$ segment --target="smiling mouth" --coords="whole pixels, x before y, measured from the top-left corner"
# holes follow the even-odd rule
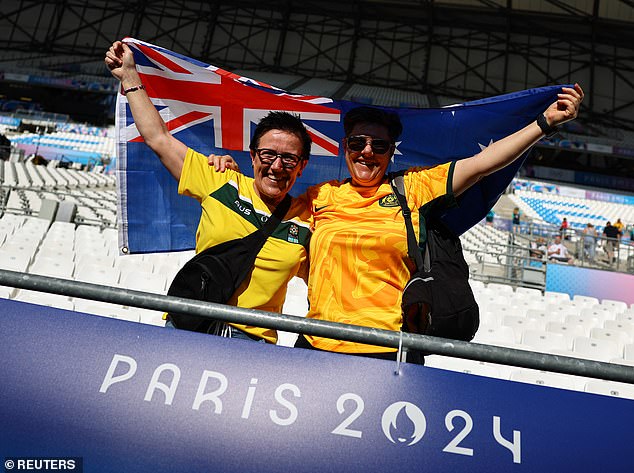
[[[368,167],[374,167],[378,166],[378,163],[375,161],[357,160],[356,159],[355,164],[357,164],[362,165]]]
[[[268,175],[265,177],[272,181],[277,182],[281,182],[286,180],[287,179],[283,176],[277,176],[277,177],[273,175]]]

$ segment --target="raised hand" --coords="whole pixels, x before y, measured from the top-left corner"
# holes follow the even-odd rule
[[[117,79],[122,82],[126,79],[132,78],[134,80],[138,79],[136,68],[132,51],[127,45],[120,41],[116,41],[111,46],[106,53],[104,61],[113,76]]]
[[[578,114],[580,105],[584,97],[584,93],[579,84],[575,84],[573,88],[564,87],[558,97],[557,101],[550,105],[544,113],[547,123],[551,126],[557,126],[576,118]]]

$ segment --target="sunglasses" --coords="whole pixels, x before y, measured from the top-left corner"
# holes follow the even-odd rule
[[[299,163],[303,159],[299,156],[291,153],[280,153],[271,149],[261,148],[255,150],[261,162],[266,165],[271,165],[277,160],[278,156],[281,160],[283,167],[287,169],[294,169]]]
[[[370,141],[370,143],[373,153],[378,154],[384,154],[390,151],[393,145],[390,141],[380,139],[376,139],[366,135],[353,135],[346,138],[346,145],[349,150],[355,152],[361,152]]]

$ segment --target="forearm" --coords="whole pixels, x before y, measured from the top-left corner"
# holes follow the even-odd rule
[[[176,139],[170,134],[166,125],[144,89],[138,89],[125,94],[137,129],[147,145],[155,152],[163,164],[177,181],[180,177],[183,163],[187,149],[185,145]],[[121,85],[124,90],[142,85],[140,76],[135,69],[125,73],[121,80]]]
[[[498,141],[493,143],[476,155],[457,161],[454,172],[453,181],[453,188],[456,195],[460,194],[483,178],[511,164],[545,135],[535,121],[520,130]]]
[[[550,105],[543,113],[545,123],[541,123],[544,129],[538,124],[536,120],[520,130],[492,144],[477,155],[458,161],[454,171],[453,183],[454,193],[458,195],[487,175],[491,174],[507,166],[517,159],[550,130],[576,117],[583,97],[583,91],[579,85],[575,83],[574,87],[563,87],[557,96],[557,100]]]

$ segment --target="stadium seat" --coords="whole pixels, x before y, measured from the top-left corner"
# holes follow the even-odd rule
[[[590,380],[586,382],[584,390],[589,393],[599,394],[609,396],[626,399],[634,399],[634,385],[602,380]]]
[[[515,339],[515,333],[512,327],[499,325],[501,326],[485,327],[481,327],[477,332],[473,340],[474,342],[499,346],[512,347],[514,348],[516,344]]]
[[[505,315],[502,319],[502,325],[507,326],[512,328],[515,335],[514,339],[515,343],[520,344],[522,339],[522,334],[524,330],[536,330],[538,326],[537,322],[533,319],[528,318],[520,316]]]
[[[32,255],[31,251],[16,251],[11,248],[6,249],[4,246],[0,248],[0,268],[3,269],[12,271],[25,272],[29,266]]]
[[[541,299],[543,297],[542,293],[539,289],[523,287],[519,286],[521,287],[517,287],[515,292],[520,294],[527,295],[533,298],[537,298]]]
[[[501,379],[507,379],[503,374],[503,372],[495,365],[477,361],[438,355],[430,355],[425,357],[425,367],[440,369],[475,375]]]
[[[484,282],[478,280],[470,279],[469,278],[469,283],[471,287],[474,292],[478,290],[486,288]]]
[[[132,307],[128,307],[128,310],[139,314],[140,322],[145,324],[164,327],[166,322],[163,318],[163,312],[147,309]]]
[[[29,273],[34,274],[65,279],[72,279],[74,268],[74,264],[72,260],[66,260],[59,258],[53,258],[44,256],[39,258],[33,263],[29,269]]]
[[[544,310],[530,309],[526,312],[525,317],[537,321],[540,327],[545,327],[548,322],[556,322],[563,323],[565,319],[565,314],[558,311],[556,312],[551,312]]]
[[[481,308],[479,316],[480,319],[479,323],[479,328],[490,327],[497,327],[500,323],[500,318],[494,313],[487,310],[483,311]]]
[[[602,307],[604,306],[593,305],[595,306],[588,307],[581,309],[580,316],[585,317],[596,319],[602,321],[611,319],[615,319],[616,314],[608,306]]]
[[[582,381],[576,377],[554,373],[521,368],[513,371],[510,375],[510,380],[524,383],[570,390],[583,390]]]
[[[125,320],[139,322],[139,314],[135,312],[131,312],[126,308],[120,305],[91,300],[76,298],[73,299],[75,311],[96,315],[114,318],[118,318]]]
[[[589,336],[590,331],[592,328],[601,326],[602,320],[595,317],[591,317],[587,315],[583,315],[577,316],[573,315],[569,315],[565,317],[565,324],[578,325],[583,327],[585,336]]]
[[[89,265],[98,265],[110,268],[114,268],[114,258],[110,256],[106,252],[102,253],[77,253],[75,261],[77,267]]]
[[[44,306],[53,307],[68,310],[74,310],[74,303],[68,299],[70,298],[60,295],[27,290],[19,290],[14,298],[16,300]]]
[[[507,304],[492,303],[492,304],[483,305],[487,311],[495,313],[498,317],[502,318],[506,316],[516,316],[518,315],[523,317],[524,313],[521,308],[514,308]]]
[[[566,293],[557,292],[551,291],[545,291],[544,296],[544,300],[548,302],[570,302],[570,296]]]
[[[612,329],[601,327],[595,327],[591,329],[590,336],[591,339],[602,340],[608,340],[612,341],[616,343],[620,354],[622,357],[624,346],[630,342],[631,338],[628,333],[622,330],[616,329]]]
[[[582,304],[586,306],[592,306],[598,304],[600,302],[598,298],[588,296],[578,295],[574,295],[572,300],[574,301],[572,302],[577,302]]]
[[[616,314],[615,321],[620,321],[629,322],[634,324],[634,312],[622,312],[624,313]]]
[[[629,341],[625,343],[630,343],[634,342],[634,323],[629,321],[619,320],[605,320],[602,326],[606,329],[613,330],[617,330],[624,333],[628,337]]]
[[[611,308],[609,309],[613,312],[620,313],[625,312],[628,308],[627,304],[625,302],[621,301],[607,299],[603,299],[601,302],[601,306]]]
[[[119,286],[123,288],[157,294],[166,294],[166,280],[164,276],[159,274],[138,270],[134,270],[126,272],[122,272]]]
[[[115,286],[119,283],[120,274],[119,270],[115,268],[106,267],[102,265],[92,264],[78,266],[75,271],[75,279],[79,281],[103,285]]]
[[[510,295],[514,293],[513,288],[511,285],[498,283],[488,283],[487,287],[496,293],[501,294],[508,294]]]
[[[567,350],[572,350],[575,337],[585,336],[585,330],[583,326],[574,323],[560,322],[548,321],[546,324],[546,331],[554,333],[559,333],[563,335],[566,342]]]
[[[523,331],[522,336],[521,344],[529,349],[539,352],[550,353],[554,351],[564,351],[569,349],[568,343],[563,333],[558,333],[542,330],[536,330],[528,329]]]
[[[534,301],[520,297],[513,297],[510,301],[512,315],[520,315],[525,316],[528,311],[534,308]]]
[[[149,273],[153,273],[153,262],[144,260],[142,255],[123,255],[115,258],[114,265],[123,274],[135,271]]]
[[[37,251],[37,247],[40,242],[26,241],[18,241],[21,239],[19,236],[15,236],[11,241],[4,244],[0,249],[9,254],[13,254],[17,256],[22,259],[27,259],[28,263],[30,264],[34,256]]]
[[[547,303],[545,310],[550,313],[558,313],[564,315],[564,317],[571,316],[580,316],[580,309],[568,303],[551,302],[553,301]]]
[[[634,344],[630,343],[625,345],[623,355],[623,359],[627,361],[631,361],[634,362]]]
[[[573,351],[577,357],[589,360],[608,362],[612,359],[622,357],[623,350],[620,350],[617,342],[611,340],[599,339],[593,339],[585,337],[576,337],[573,342]]]
[[[71,264],[74,263],[75,255],[74,251],[71,247],[57,246],[45,245],[41,245],[39,250],[36,255],[35,260],[36,261],[40,259],[49,259],[56,260],[63,263],[67,263]]]

